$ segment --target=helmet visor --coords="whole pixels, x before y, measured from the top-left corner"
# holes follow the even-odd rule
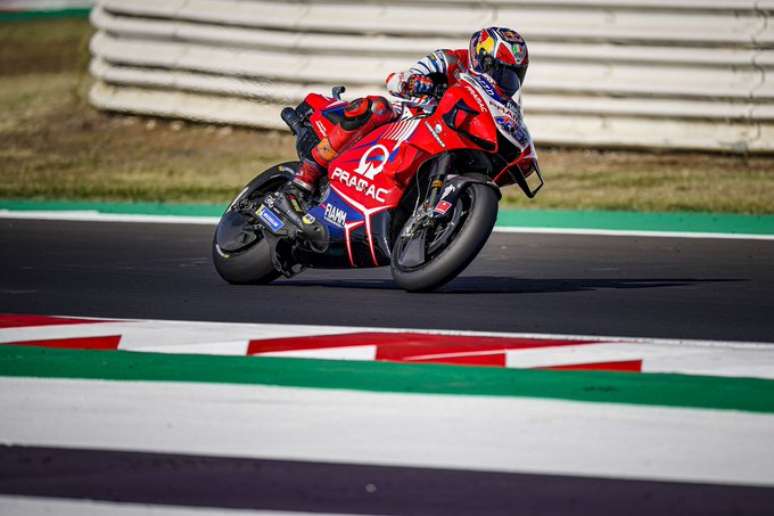
[[[521,83],[518,71],[516,66],[508,65],[497,62],[489,74],[495,82],[503,91],[507,97],[511,97],[519,90]]]

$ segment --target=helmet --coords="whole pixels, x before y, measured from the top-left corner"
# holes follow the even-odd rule
[[[526,42],[518,32],[507,28],[495,27],[489,27],[476,32],[471,36],[469,52],[469,70],[476,74],[483,74],[489,76],[507,98],[511,97],[523,84],[528,65],[528,54]]]

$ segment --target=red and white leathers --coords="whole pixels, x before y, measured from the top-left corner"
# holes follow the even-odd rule
[[[435,88],[440,85],[451,86],[459,80],[460,74],[468,72],[468,49],[462,49],[456,50],[442,49],[434,52],[420,60],[407,71],[390,74],[387,78],[386,84],[388,90],[392,95],[410,100],[409,106],[415,113],[419,111],[432,112],[437,105],[438,99],[432,95]]]
[[[295,185],[308,192],[314,191],[319,180],[329,164],[338,154],[376,128],[394,120],[402,114],[403,105],[393,106],[386,98],[378,96],[370,96],[354,100],[346,106],[341,120],[319,144],[312,149],[310,156],[304,156],[300,167],[293,181]],[[407,71],[390,74],[386,81],[387,89],[392,95],[409,100],[409,108],[415,113],[422,112],[432,112],[437,104],[437,100],[432,94],[438,85],[450,86],[459,80],[459,74],[468,71],[468,49],[448,50],[436,50],[436,51],[420,60]]]

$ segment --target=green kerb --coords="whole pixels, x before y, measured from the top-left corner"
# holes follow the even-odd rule
[[[135,203],[119,203],[76,201],[36,201],[14,200],[0,200],[0,210],[17,211],[21,212],[28,211],[92,211],[108,214],[148,215],[159,216],[199,216],[204,217],[221,216],[227,205],[215,204],[199,204],[139,202]]]
[[[696,232],[710,233],[774,234],[774,215],[745,215],[702,213],[655,213],[595,211],[502,210],[498,217],[498,225],[508,227],[580,228],[587,229],[631,231]]]
[[[498,227],[511,227],[640,231],[687,232],[769,235],[774,235],[774,215],[746,215],[699,213],[657,213],[551,210],[517,210],[501,209],[497,223]],[[189,204],[142,202],[132,203],[121,203],[78,201],[50,201],[0,200],[0,210],[21,211],[93,211],[108,214],[198,216],[217,217],[223,213],[225,204]]]
[[[747,411],[774,414],[774,381],[754,379],[658,374],[521,370],[494,368],[299,359],[159,354],[155,353],[79,351],[7,346],[0,346],[0,376],[95,379],[133,381],[162,381],[265,385],[333,389],[348,389],[381,392],[529,397],[580,401]]]
[[[12,11],[0,12],[0,22],[33,20],[62,18],[71,18],[75,17],[84,18],[88,17],[91,10],[90,8],[64,8],[66,9],[42,10]]]

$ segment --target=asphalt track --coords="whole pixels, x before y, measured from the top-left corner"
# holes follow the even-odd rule
[[[218,277],[210,261],[211,227],[202,225],[48,221],[0,219],[0,312],[129,318],[340,325],[733,340],[774,342],[774,241],[495,233],[478,259],[462,275],[438,293],[412,295],[395,288],[388,270],[311,270],[268,286],[229,286]],[[252,458],[164,454],[113,450],[0,446],[0,494],[25,496],[27,500],[98,500],[123,504],[375,514],[513,514],[515,507],[528,514],[589,514],[624,512],[631,514],[766,514],[771,507],[772,489],[760,487],[406,467],[269,460]]]
[[[268,286],[231,286],[219,279],[210,262],[210,244],[213,228],[199,225],[0,220],[0,312],[134,318],[456,329],[469,330],[708,339],[774,342],[774,241],[495,233],[479,257],[462,275],[438,293],[410,294],[396,288],[387,269],[361,270],[308,270],[293,278],[279,280]]]
[[[17,495],[101,500],[113,502],[179,506],[359,514],[488,515],[528,514],[532,515],[615,514],[643,515],[666,514],[685,515],[766,514],[771,505],[771,489],[749,486],[734,486],[588,478],[579,477],[451,470],[446,469],[342,464],[99,450],[0,446],[0,492]]]

